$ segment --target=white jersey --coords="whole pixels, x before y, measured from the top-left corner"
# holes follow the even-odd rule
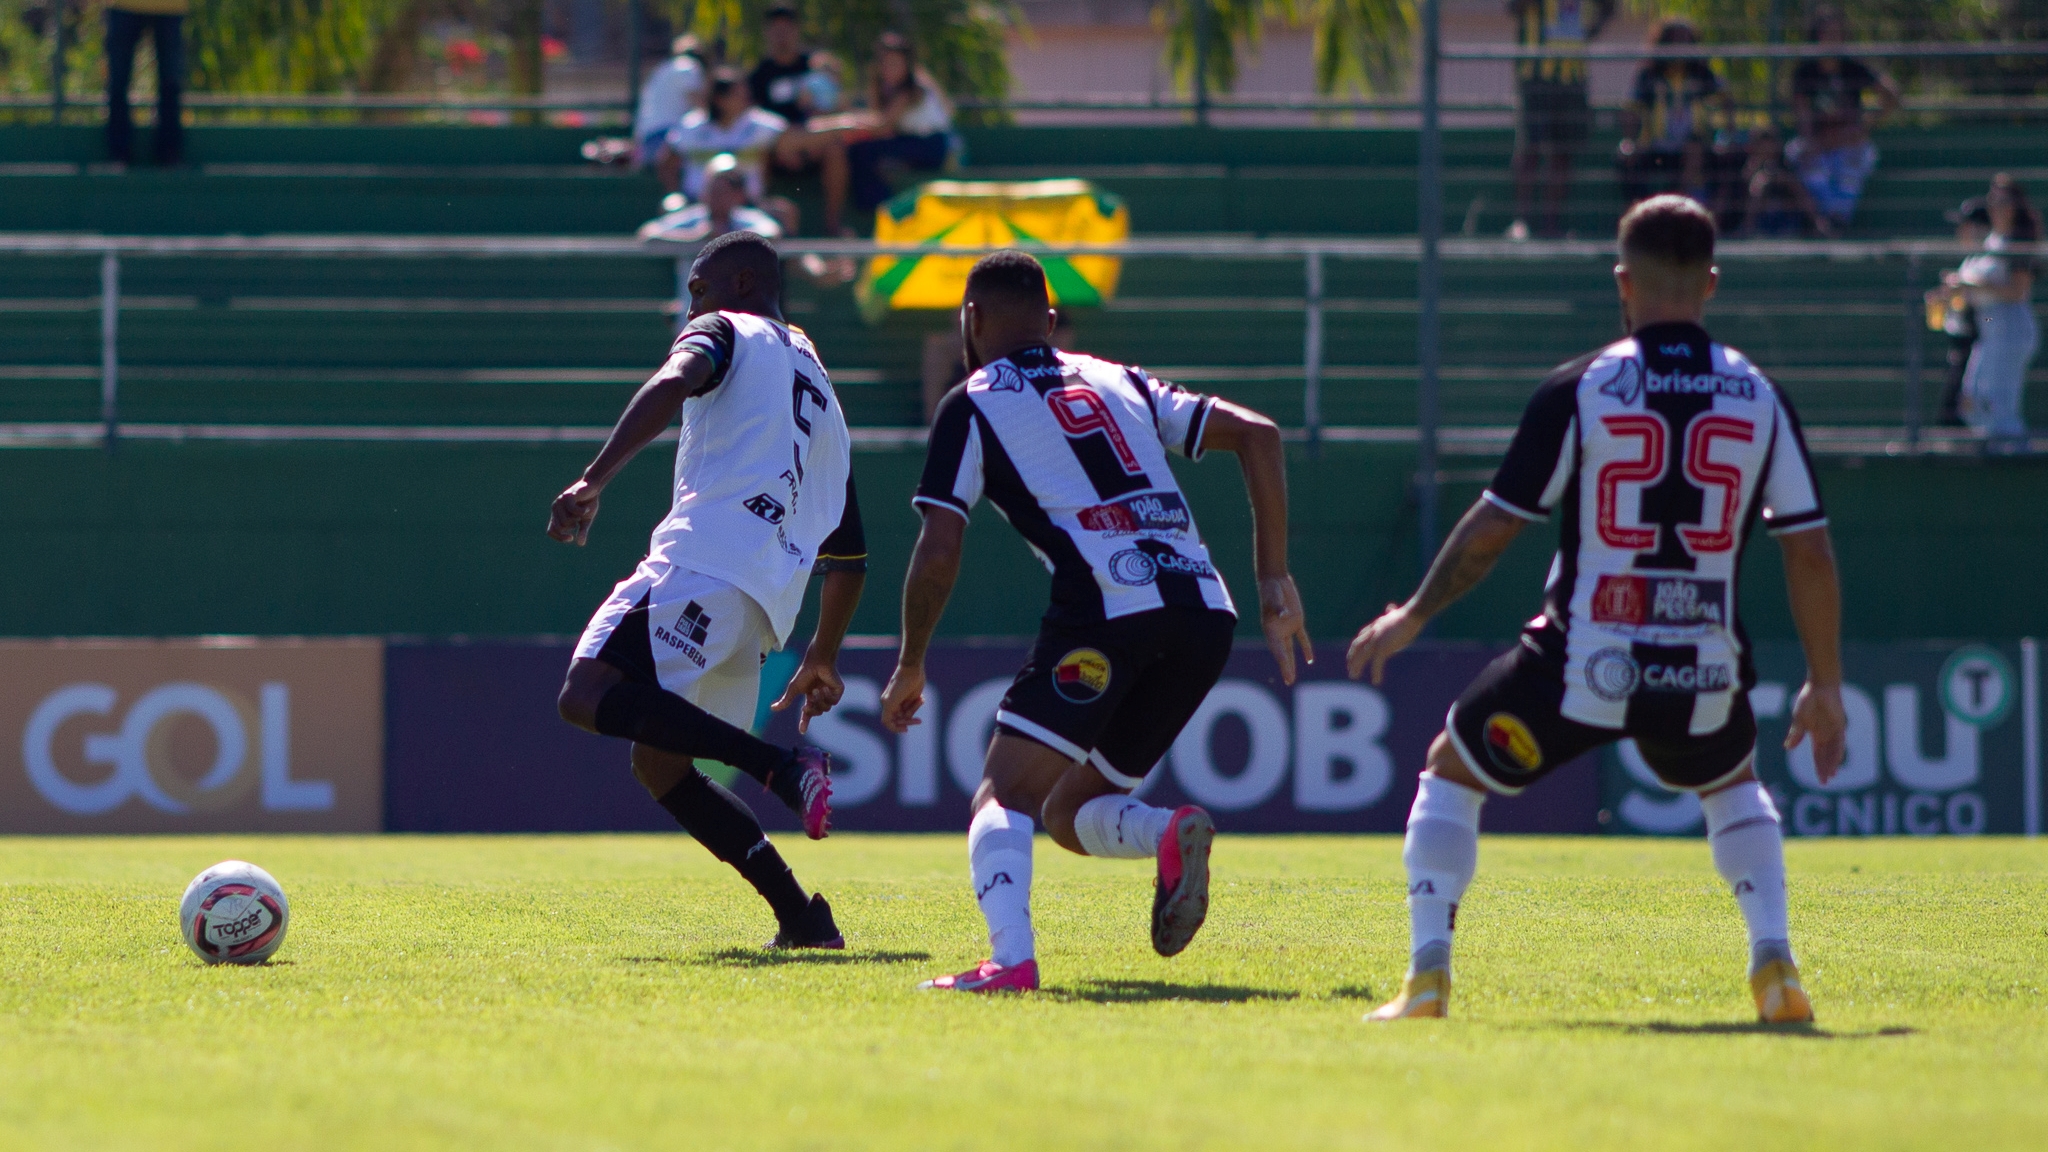
[[[1735,692],[1752,687],[1756,677],[1738,614],[1737,578],[1745,539],[1758,518],[1773,535],[1825,525],[1820,496],[1796,417],[1773,383],[1736,350],[1714,342],[1697,324],[1658,324],[1559,369],[1538,390],[1484,499],[1509,513],[1535,521],[1562,512],[1561,543],[1546,586],[1545,611],[1525,630],[1525,640],[1564,664],[1563,716],[1594,727],[1709,735],[1727,723]]]
[[[676,342],[670,359],[689,349],[710,357],[716,367],[706,392],[685,401],[675,465],[673,509],[653,533],[648,557],[725,580],[755,600],[768,615],[778,644],[785,640],[799,612],[809,576],[830,536],[861,532],[850,482],[850,436],[831,383],[809,339],[801,331],[761,316],[737,312],[716,312],[692,319]]]
[[[749,197],[757,202],[766,194],[765,167],[770,150],[789,125],[782,117],[760,108],[750,108],[730,125],[722,126],[703,109],[692,110],[666,136],[666,145],[685,160],[681,189],[690,200],[702,200],[707,164],[720,153],[733,154],[744,173]]]
[[[1090,623],[1168,606],[1234,610],[1227,588],[1214,568],[1165,454],[1170,451],[1198,460],[1203,430],[1214,401],[1128,367],[1040,345],[986,365],[942,400],[935,417],[915,504],[948,508],[965,517],[984,492],[1053,575],[1050,619]]]

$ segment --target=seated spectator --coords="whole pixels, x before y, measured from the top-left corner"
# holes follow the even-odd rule
[[[1838,55],[1802,59],[1792,74],[1792,95],[1799,134],[1785,149],[1785,156],[1828,224],[1820,230],[1824,236],[1839,233],[1849,225],[1864,185],[1879,160],[1878,150],[1871,140],[1864,108],[1864,93],[1875,91],[1880,102],[1879,118],[1897,109],[1899,102],[1898,89],[1887,76],[1858,60]],[[1811,43],[1836,47],[1846,40],[1846,22],[1840,10],[1828,4],[1816,9],[1807,29]]]
[[[752,199],[759,200],[765,193],[765,163],[778,138],[787,130],[787,122],[773,113],[753,106],[749,89],[735,70],[722,67],[712,73],[708,108],[691,111],[666,137],[655,167],[666,188],[679,190],[690,200],[702,200],[706,166],[713,157],[727,153],[735,157]]]
[[[823,186],[825,229],[828,235],[839,235],[848,186],[847,154],[842,134],[829,130],[815,130],[811,119],[840,112],[844,102],[839,61],[826,52],[804,49],[799,13],[792,7],[777,4],[765,13],[763,27],[764,55],[749,74],[748,82],[755,104],[782,117],[791,127],[778,140],[771,159],[776,171],[799,175],[816,172]]]
[[[688,113],[700,106],[705,87],[706,69],[696,37],[684,34],[673,41],[672,57],[654,70],[642,87],[633,126],[636,166],[651,164],[667,134],[681,123]]]
[[[1966,259],[1954,277],[1967,294],[1979,334],[1966,366],[1960,406],[1964,419],[1996,452],[2024,451],[2028,434],[2022,405],[2026,371],[2039,346],[2039,330],[2032,303],[2034,256],[2012,251],[2015,246],[2038,244],[2042,234],[2041,221],[2022,188],[2008,173],[1995,176],[1985,200],[1991,225],[1982,253]]]
[[[1715,197],[1710,167],[1713,120],[1729,113],[1731,105],[1723,83],[1703,60],[1652,58],[1639,67],[1633,85],[1631,98],[1622,115],[1623,138],[1617,150],[1617,170],[1626,200],[1631,205],[1652,195],[1651,179],[1676,180],[1677,190],[1703,204],[1713,206]],[[1690,21],[1671,17],[1652,26],[1649,47],[1697,44],[1700,36]]]
[[[732,154],[719,154],[706,163],[702,200],[644,223],[636,232],[640,240],[690,246],[692,252],[706,242],[729,232],[744,229],[774,240],[793,229],[793,220],[786,220],[775,210],[787,204],[771,202],[768,208],[755,207],[748,192],[746,174]]]
[[[1766,128],[1751,136],[1741,180],[1745,196],[1740,232],[1747,238],[1789,238],[1801,236],[1810,231],[1823,235],[1833,235],[1833,224],[1814,204],[1804,185],[1787,165],[1782,139],[1774,129]]]
[[[864,139],[848,145],[848,163],[856,205],[867,214],[895,195],[887,170],[936,171],[944,167],[953,145],[951,111],[935,79],[917,67],[911,41],[893,31],[878,38],[871,66]]]
[[[1960,408],[1965,371],[1978,334],[1975,316],[1967,293],[1959,282],[1959,270],[1944,276],[1941,285],[1928,291],[1925,296],[1929,328],[1943,332],[1948,339],[1945,361],[1945,384],[1940,406],[1940,420],[1945,426],[1966,427]],[[1956,226],[1956,241],[1966,249],[1981,246],[1991,232],[1991,219],[1985,197],[1977,196],[1966,199],[1959,208],[1945,215]]]

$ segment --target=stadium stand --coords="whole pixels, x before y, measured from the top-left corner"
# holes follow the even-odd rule
[[[661,352],[673,272],[659,258],[607,257],[552,261],[136,258],[123,262],[122,418],[135,422],[589,425]],[[109,174],[95,168],[98,138],[90,128],[0,128],[0,177],[13,231],[624,235],[656,210],[653,180],[582,163],[579,130],[543,128],[206,126],[189,134],[194,171]],[[969,176],[1009,179],[1080,175],[1127,201],[1139,235],[1395,235],[1413,232],[1415,136],[1406,130],[1103,128],[967,129]],[[1729,266],[1717,318],[1723,335],[1778,371],[1813,424],[1901,425],[1910,275],[1931,283],[1939,262],[1815,258]],[[1082,345],[1302,421],[1303,275],[1300,261],[1151,258],[1128,260],[1119,298],[1079,318]],[[1604,257],[1523,260],[1511,255],[1446,265],[1446,419],[1455,426],[1510,424],[1536,374],[1617,328]],[[98,415],[98,266],[92,258],[2,258],[0,421],[90,421]],[[1414,423],[1413,263],[1333,259],[1326,270],[1325,424],[1398,428]],[[1866,196],[1858,236],[1932,236],[1946,230],[1940,215],[2003,166],[2024,180],[2048,174],[2020,167],[2037,140],[2021,126],[1943,127],[1883,133],[1884,164]],[[915,426],[921,338],[948,318],[919,312],[864,324],[846,291],[795,286],[790,309],[826,351],[857,423]],[[1492,237],[1506,218],[1508,133],[1473,129],[1448,133],[1447,216],[1454,232]],[[1574,223],[1589,240],[1605,236],[1620,206],[1604,167],[1584,165]],[[1935,390],[1931,359],[1923,401],[1931,413]],[[2036,386],[2035,422],[2048,415]]]

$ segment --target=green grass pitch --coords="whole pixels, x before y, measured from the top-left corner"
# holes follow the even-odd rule
[[[1073,858],[1040,839],[1036,899],[1045,992],[993,999],[916,993],[916,980],[978,961],[986,942],[966,885],[963,837],[838,836],[821,844],[781,841],[801,877],[833,898],[852,947],[845,955],[762,953],[773,924],[738,879],[683,836],[1,839],[0,1145],[17,1148],[140,1147],[600,1149],[1225,1148],[1744,1149],[2041,1148],[2048,1133],[2048,843],[1864,840],[1792,844],[1794,934],[1821,1021],[1810,1033],[1752,1027],[1739,920],[1700,843],[1490,837],[1462,912],[1453,1020],[1368,1027],[1359,1016],[1396,987],[1406,946],[1398,838],[1221,838],[1210,922],[1186,955],[1163,961],[1148,948],[1149,866]],[[262,863],[288,888],[294,919],[277,963],[257,969],[205,968],[178,941],[174,904],[192,874],[231,855]]]

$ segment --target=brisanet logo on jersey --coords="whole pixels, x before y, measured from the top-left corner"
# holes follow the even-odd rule
[[[1795,645],[1770,644],[1758,646],[1759,682],[1749,698],[1759,724],[1756,769],[1778,804],[1784,831],[1792,836],[1955,835],[2033,832],[2042,819],[2038,650],[2031,640],[2012,645],[1846,645],[1843,701],[1847,718],[1847,756],[1838,774],[1821,781],[1807,745],[1788,753],[1781,748],[1804,671]],[[1636,749],[1625,743],[1609,753],[1604,792],[1606,825],[1615,832],[1694,835],[1703,827],[1699,803],[1690,795],[1665,790]]]
[[[7,832],[376,831],[382,821],[383,644],[375,640],[295,640],[208,638],[190,640],[0,641],[0,829]]]

